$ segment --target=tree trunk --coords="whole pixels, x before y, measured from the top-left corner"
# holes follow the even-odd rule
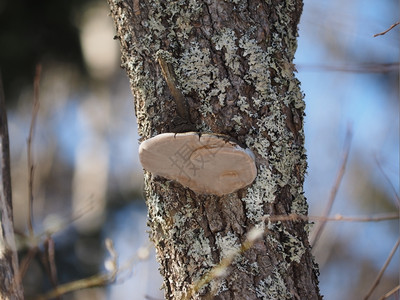
[[[5,102],[1,82],[0,83],[0,299],[9,300],[14,300],[23,299],[23,292],[19,274],[17,253],[15,245],[13,221],[13,214],[11,192],[11,179],[10,168],[9,145],[8,131]]]
[[[150,236],[155,245],[167,299],[182,299],[188,297],[195,299],[321,299],[318,286],[318,268],[313,260],[308,239],[308,222],[266,222],[264,216],[296,214],[307,215],[308,207],[302,191],[306,166],[303,126],[304,107],[303,96],[294,73],[293,59],[296,48],[297,27],[302,9],[302,0],[282,1],[275,0],[263,1],[182,0],[172,1],[150,0],[108,0],[122,50],[122,64],[129,76],[134,97],[139,132],[143,141],[160,133],[184,131],[176,94],[179,90],[188,105],[191,126],[198,132],[209,132],[228,135],[255,153],[258,174],[252,185],[225,196],[206,195],[198,194],[174,181],[145,173],[145,187],[148,209],[148,223],[151,229]],[[225,272],[192,293],[194,284],[246,241],[246,234],[254,227],[262,228],[266,232],[252,247],[235,258]],[[170,65],[176,78],[166,83],[159,61],[160,57]]]

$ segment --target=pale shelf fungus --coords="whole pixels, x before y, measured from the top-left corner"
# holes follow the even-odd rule
[[[249,149],[244,149],[234,142],[228,136],[210,133],[202,134],[195,132],[189,132],[185,133],[163,133],[142,142],[139,148],[139,158],[144,169],[155,175],[161,176],[171,180],[174,180],[196,192],[203,194],[212,194],[220,196],[234,192],[251,184],[255,179],[257,172],[254,155]]]

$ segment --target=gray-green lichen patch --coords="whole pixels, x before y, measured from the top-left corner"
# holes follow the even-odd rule
[[[211,64],[211,61],[209,49],[201,48],[198,43],[192,43],[184,52],[178,63],[179,67],[177,71],[180,75],[183,92],[187,94],[193,91],[195,92],[204,99],[208,96],[206,93],[210,88],[213,83],[218,77],[218,68]]]
[[[201,48],[198,43],[193,42],[190,47],[186,48],[182,55],[178,60],[178,65],[177,72],[181,87],[184,94],[196,93],[200,98],[200,111],[204,117],[214,112],[210,102],[212,97],[217,97],[221,106],[223,105],[226,97],[226,88],[230,86],[229,81],[225,78],[220,80],[218,68],[212,64],[209,48]]]
[[[171,52],[161,49],[155,53],[155,59],[159,59],[161,58],[165,61],[171,64],[177,65],[176,64],[176,58],[175,60],[171,53]]]
[[[164,25],[162,24],[161,19],[162,14],[159,12],[155,12],[154,15],[149,16],[148,21],[144,23],[144,25],[149,27],[150,30],[154,36],[159,36],[166,31],[166,29]],[[147,37],[147,39],[145,40],[152,41],[151,37]],[[154,43],[150,46],[154,47]]]
[[[184,1],[181,0],[177,1],[165,1],[153,0],[150,5],[148,20],[143,22],[143,25],[149,29],[149,33],[143,40],[145,47],[154,51],[157,51],[161,46],[161,37],[168,39],[170,48],[174,48],[178,47],[186,42],[193,28],[192,24],[194,20],[196,20],[203,9],[203,4],[199,1],[194,0]]]
[[[277,22],[273,23],[276,28],[276,36],[275,40],[281,42],[274,45],[276,48],[280,48],[286,50],[289,56],[288,58],[292,61],[297,47],[297,43],[296,38],[297,34],[297,30],[294,32],[287,27],[292,22],[291,17],[292,13],[296,8],[295,0],[289,0],[276,4],[278,9],[277,10],[278,17]]]
[[[151,122],[158,121],[151,117],[151,108],[157,101],[161,101],[156,97],[157,92],[163,92],[160,88],[160,82],[152,80],[152,75],[144,68],[144,64],[140,57],[143,52],[143,48],[134,42],[132,45],[132,55],[124,57],[127,58],[122,65],[126,70],[129,75],[130,82],[135,100],[135,109],[138,122],[138,131],[140,136],[149,136],[151,131]]]
[[[164,205],[162,201],[161,202],[157,194],[151,193],[153,194],[150,194],[147,201],[150,207],[150,204],[152,209],[151,213],[153,218],[153,221],[157,223],[161,226],[166,226],[164,215],[165,214],[164,209]]]
[[[179,39],[187,39],[189,34],[192,29],[192,25],[193,20],[197,19],[198,14],[202,11],[203,7],[201,2],[194,0],[190,0],[188,4],[186,0],[185,2],[179,1],[175,1],[175,3],[178,3],[177,8],[178,11],[176,12],[177,16],[176,23],[177,29],[176,31]],[[187,9],[183,9],[181,8],[187,5]]]
[[[258,168],[258,174],[255,181],[247,190],[247,195],[241,200],[245,203],[246,211],[246,217],[256,224],[260,222],[263,215],[263,206],[266,201],[271,203],[275,201],[276,185],[273,184],[274,180],[274,176],[270,168],[264,165],[260,165]]]
[[[174,280],[177,278],[190,278],[192,283],[201,279],[207,271],[214,266],[212,256],[212,250],[209,241],[205,235],[204,230],[198,226],[194,219],[194,215],[195,211],[191,203],[192,200],[188,196],[186,204],[182,205],[174,202],[170,202],[166,199],[161,200],[159,196],[151,190],[148,190],[147,204],[149,208],[149,220],[152,230],[151,236],[158,250],[160,245],[169,246],[172,251],[166,252],[159,252],[158,258],[163,257],[160,261],[160,271],[164,273],[163,259],[168,259],[170,266],[168,267],[174,270]],[[190,287],[186,285],[184,279],[173,283],[178,288],[174,297],[183,298],[190,292]],[[160,185],[162,189],[170,190],[168,180],[166,185]],[[173,278],[165,278],[167,282]],[[227,242],[220,245],[227,246]]]
[[[303,215],[307,215],[308,211],[308,205],[305,197],[303,193],[303,190],[300,190],[296,193],[292,193],[297,196],[295,198],[292,202],[291,209],[291,213],[294,214]]]
[[[235,4],[241,3],[239,2],[242,0],[223,0],[226,2],[231,2]]]
[[[249,100],[244,96],[239,95],[237,100],[236,105],[242,113],[244,113],[250,117],[253,118],[257,119],[258,117],[258,113],[256,112],[252,112],[251,108],[250,110]],[[256,103],[256,100],[255,102],[253,98],[252,101],[257,106],[261,105],[259,104],[261,103]]]
[[[233,116],[232,120],[235,121],[238,125],[242,125],[241,124],[242,119],[243,119],[241,115],[237,115]]]
[[[254,151],[256,151],[259,156],[263,158],[267,161],[271,158],[268,148],[270,147],[270,142],[268,138],[261,136],[253,137],[250,135],[246,137],[245,142],[246,140],[246,145]]]
[[[239,70],[240,66],[240,62],[238,52],[238,48],[236,44],[237,37],[236,37],[235,33],[232,29],[228,28],[224,28],[218,32],[214,37],[213,35],[212,41],[214,44],[216,50],[224,50],[224,56],[225,64],[232,70],[235,75],[241,75]]]
[[[218,97],[219,103],[222,107],[223,106],[225,105],[226,95],[226,88],[230,86],[231,85],[228,79],[224,78],[224,79],[216,81],[216,88],[212,89],[210,93],[211,98],[212,97],[214,96]]]
[[[208,240],[205,236],[202,228],[194,228],[186,225],[192,221],[193,216],[179,213],[176,213],[173,218],[174,220],[172,227],[169,233],[170,234],[169,241],[175,244],[175,250],[183,254],[188,258],[188,264],[200,265],[206,269],[213,266],[212,262],[210,242]],[[198,280],[203,274],[203,270],[199,273],[191,273],[189,274],[194,280]],[[197,272],[200,270],[193,268]],[[188,245],[190,245],[188,249]]]
[[[211,254],[211,249],[209,241],[205,237],[203,229],[199,228],[193,228],[186,225],[191,223],[194,217],[193,215],[194,211],[190,206],[191,205],[187,205],[182,209],[186,212],[184,214],[179,212],[175,213],[173,217],[173,226],[170,231],[170,235],[171,241],[177,240],[178,242],[176,245],[177,250],[187,254],[186,255],[191,259],[197,262],[202,262],[203,267],[209,267],[213,266],[208,262],[212,261]],[[186,246],[190,244],[190,249],[182,248],[182,246]],[[179,242],[180,239],[184,239],[186,243]],[[191,276],[194,274],[190,274]]]
[[[278,265],[273,270],[271,275],[264,279],[260,281],[256,288],[256,292],[257,296],[261,299],[280,299],[278,300],[285,299],[294,299],[290,292],[287,288],[284,280],[281,274],[281,271]]]
[[[202,262],[202,266],[208,268],[206,267],[210,267],[214,266],[208,262],[212,261],[211,254],[212,251],[210,245],[209,241],[205,238],[204,233],[204,232],[201,228],[201,230],[194,232],[190,232],[185,238],[189,241],[191,241],[191,246],[187,254],[189,256],[198,262]]]
[[[229,288],[226,280],[222,280],[219,282],[213,282],[210,284],[215,285],[211,288],[214,290],[216,290],[216,295],[219,295],[224,292],[229,290]],[[214,286],[217,285],[217,287]]]
[[[258,45],[256,40],[250,38],[246,35],[245,35],[239,39],[239,47],[243,50],[243,54],[244,58],[247,58],[248,69],[248,73],[244,76],[244,80],[248,83],[254,86],[256,90],[260,95],[261,98],[265,100],[271,96],[271,89],[269,68],[274,64],[270,57],[270,53],[266,52]]]
[[[139,135],[147,137],[154,135],[155,133],[153,124],[157,124],[159,118],[155,113],[159,107],[165,106],[163,94],[164,84],[161,84],[160,79],[150,70],[144,57],[150,57],[156,62],[156,54],[162,47],[166,49],[162,42],[166,37],[169,41],[169,51],[186,43],[188,36],[192,29],[192,22],[197,19],[203,8],[203,4],[197,0],[181,1],[163,1],[155,0],[148,3],[147,17],[141,19],[140,23],[144,30],[132,36],[132,31],[128,30],[131,26],[131,20],[126,12],[120,12],[116,21],[117,28],[122,28],[126,31],[121,35],[120,39],[129,49],[124,55],[122,65],[126,70],[129,75],[133,93],[135,98],[136,111],[139,127]],[[143,4],[139,3],[137,8],[139,13]],[[120,1],[113,4],[122,5]]]
[[[297,237],[289,232],[285,229],[283,229],[283,232],[286,238],[287,238],[287,242],[284,242],[283,245],[286,249],[286,253],[290,254],[286,257],[292,262],[300,263],[301,259],[304,254],[306,250],[301,240]]]
[[[221,258],[225,258],[230,257],[238,253],[240,248],[240,242],[237,237],[236,235],[231,232],[228,232],[224,237],[221,233],[217,233],[216,238],[216,245],[218,246],[220,253]]]
[[[278,223],[269,224],[269,229],[276,232],[280,232],[282,236],[278,241],[274,236],[270,235],[267,236],[267,240],[272,247],[279,250],[282,255],[284,260],[289,262],[287,264],[288,265],[292,262],[300,263],[301,260],[306,250],[306,249],[303,243],[299,238],[292,234],[285,228],[281,222],[276,222]],[[281,262],[285,264],[287,263]]]
[[[279,158],[281,158],[274,161],[274,166],[276,169],[281,175],[278,184],[282,187],[288,184],[294,185],[294,182],[292,182],[293,178],[292,171],[299,162],[301,158],[297,154],[296,152],[289,149],[287,145],[282,145],[279,150],[281,150],[278,153],[280,154]]]

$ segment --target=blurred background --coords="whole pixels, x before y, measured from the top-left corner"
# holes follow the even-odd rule
[[[0,67],[6,96],[11,148],[14,212],[16,231],[27,233],[28,195],[27,141],[32,113],[33,79],[36,64],[41,63],[40,105],[33,145],[35,169],[34,192],[34,229],[36,234],[49,233],[55,242],[55,256],[59,282],[63,283],[104,272],[104,262],[110,257],[104,245],[105,238],[112,238],[121,265],[128,264],[129,268],[112,285],[70,293],[62,299],[164,299],[154,250],[148,241],[141,166],[138,161],[138,138],[132,97],[125,73],[120,68],[119,43],[113,39],[114,29],[106,1],[92,0],[25,1],[21,0],[0,0]],[[305,128],[309,167],[305,187],[310,206],[310,215],[322,215],[328,200],[343,158],[346,136],[350,127],[352,134],[351,147],[345,173],[330,215],[362,216],[397,212],[400,207],[395,192],[399,193],[399,67],[400,25],[381,37],[372,37],[399,21],[399,2],[395,0],[305,0],[295,61],[307,104]],[[376,222],[334,222],[328,223],[314,250],[320,269],[320,288],[326,299],[360,299],[365,296],[399,237],[399,220]],[[39,255],[29,266],[24,282],[27,297],[52,288]],[[400,249],[397,251],[371,299],[377,299],[399,284]],[[29,246],[20,233],[18,241],[21,259],[27,256]],[[400,299],[398,294],[388,299]]]

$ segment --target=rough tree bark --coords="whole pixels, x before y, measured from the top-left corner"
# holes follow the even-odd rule
[[[306,167],[303,127],[304,103],[299,81],[295,78],[293,60],[296,47],[297,28],[303,5],[301,0],[254,0],[250,1],[236,0],[179,0],[173,1],[151,0],[108,0],[122,51],[122,64],[130,79],[135,105],[139,133],[144,140],[164,132],[182,132],[174,96],[175,91],[168,87],[158,61],[161,56],[174,70],[177,88],[182,92],[189,108],[190,118],[196,131],[219,133],[230,136],[255,152],[258,176],[251,186],[221,197],[197,194],[175,182],[146,173],[145,182],[148,210],[148,223],[151,229],[150,236],[155,245],[167,299],[182,299],[190,295],[193,284],[246,240],[246,234],[254,227],[264,228],[265,234],[252,247],[234,260],[222,277],[216,278],[193,295],[192,299],[321,299],[318,286],[318,269],[311,254],[308,239],[308,224],[304,222],[264,222],[263,216],[285,215],[293,213],[307,215],[308,207],[303,192],[303,184]]]
[[[9,145],[8,131],[5,102],[1,82],[0,83],[0,299],[9,300],[23,299],[23,291],[19,274],[17,253],[15,245],[13,221],[13,214],[11,192],[11,179],[10,168]]]

